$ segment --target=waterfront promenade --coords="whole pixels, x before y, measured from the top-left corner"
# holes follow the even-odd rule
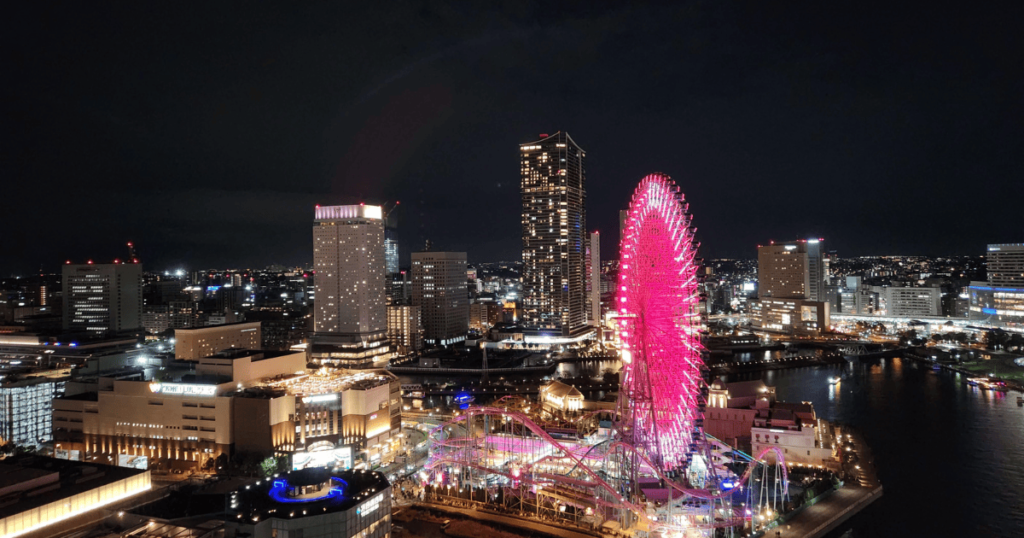
[[[806,538],[820,538],[833,530],[882,496],[882,486],[871,488],[859,486],[846,485],[815,504],[804,508],[789,521],[774,529],[769,530],[764,536],[771,537],[776,536],[777,531],[781,537]]]

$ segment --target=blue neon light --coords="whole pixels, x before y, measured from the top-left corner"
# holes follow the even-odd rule
[[[464,403],[469,401],[474,398],[473,397],[473,396],[466,393],[460,393],[455,397],[455,401],[460,403]]]
[[[1007,292],[1024,292],[1024,288],[999,288],[976,286],[969,286],[969,289],[978,290],[994,291]]]
[[[284,479],[274,480],[273,485],[268,492],[268,495],[276,501],[283,503],[306,503],[319,501],[329,499],[344,499],[344,490],[349,485],[343,480],[336,477],[331,477],[331,480],[338,482],[343,485],[331,487],[327,494],[319,497],[298,499],[289,497],[285,495],[288,487],[288,482]]]
[[[982,308],[982,312],[986,314],[995,315],[997,314],[997,310],[992,308]]]

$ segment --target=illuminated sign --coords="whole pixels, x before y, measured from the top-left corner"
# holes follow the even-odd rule
[[[352,468],[352,452],[350,447],[344,447],[327,450],[317,450],[309,452],[295,452],[292,457],[293,470],[298,470],[311,467],[318,467],[348,469]]]
[[[377,510],[380,506],[383,500],[383,494],[378,494],[378,495],[365,502],[361,507],[357,508],[357,515],[365,516]]]
[[[217,385],[203,385],[191,384],[169,383],[149,383],[150,390],[154,393],[176,395],[205,396],[214,396],[217,389]]]
[[[325,394],[313,396],[303,397],[302,400],[303,403],[314,403],[331,401],[335,401],[339,398],[336,392],[331,394]]]

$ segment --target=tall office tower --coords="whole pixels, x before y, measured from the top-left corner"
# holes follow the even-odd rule
[[[826,301],[825,284],[826,278],[820,238],[779,243],[758,247],[758,290],[760,298],[785,298],[804,299],[812,301]]]
[[[83,332],[100,337],[141,330],[143,305],[142,280],[142,265],[137,263],[89,264],[68,264],[63,266],[63,327],[64,331]]]
[[[1014,244],[992,244],[987,246],[987,265],[988,281],[991,285],[998,286],[1024,287],[1024,242]]]
[[[359,205],[342,206],[317,206],[315,213],[315,223],[313,228],[315,281],[314,334],[308,347],[311,360],[330,363],[349,368],[370,368],[389,359],[393,356],[386,333],[387,326],[385,290],[384,225],[381,206]]]
[[[589,324],[593,326],[600,326],[601,322],[601,300],[600,302],[601,290],[600,237],[598,232],[594,232],[589,235],[587,254],[587,297],[588,319]]]
[[[467,257],[465,252],[427,252],[412,253],[412,301],[414,306],[420,307],[425,343],[433,345],[448,345],[466,340],[469,323],[469,309],[466,266]]]
[[[559,132],[553,135],[541,135],[541,139],[520,145],[521,162],[522,232],[523,258],[522,276],[524,299],[523,323],[528,329],[564,337],[577,337],[591,332],[587,324],[586,300],[586,275],[585,154],[567,133]]]

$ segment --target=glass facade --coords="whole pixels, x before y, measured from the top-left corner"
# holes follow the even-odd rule
[[[24,446],[33,446],[52,440],[52,400],[64,394],[64,381],[44,381],[29,380],[0,386],[0,444],[10,442]]]
[[[973,285],[968,288],[970,319],[1014,327],[1024,327],[1024,287],[999,287],[983,285]]]
[[[565,337],[587,327],[586,298],[586,275],[585,154],[566,133],[561,132],[520,146],[521,166],[522,227],[524,308],[523,322],[528,328],[557,330]]]

